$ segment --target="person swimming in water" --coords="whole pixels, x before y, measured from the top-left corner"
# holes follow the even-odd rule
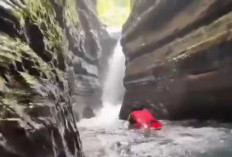
[[[162,129],[163,126],[162,123],[157,120],[154,116],[150,110],[146,109],[143,105],[138,105],[140,106],[135,107],[128,117],[129,127],[130,128],[138,128],[136,129],[146,128],[159,130]]]

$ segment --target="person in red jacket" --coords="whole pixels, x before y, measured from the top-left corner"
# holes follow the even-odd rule
[[[129,124],[129,128],[135,128],[139,129],[144,128],[155,129],[159,130],[162,129],[162,125],[163,126],[161,122],[160,122],[153,116],[152,112],[147,109],[141,108],[135,110],[130,114],[128,118]]]

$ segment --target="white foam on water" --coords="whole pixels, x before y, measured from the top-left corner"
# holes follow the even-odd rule
[[[98,127],[99,128],[106,127],[110,127],[110,126],[115,124],[116,121],[118,121],[118,116],[120,109],[120,105],[114,106],[110,104],[109,105],[103,108],[97,113],[96,117],[89,119],[85,119],[81,120],[78,124],[79,127],[94,128]]]

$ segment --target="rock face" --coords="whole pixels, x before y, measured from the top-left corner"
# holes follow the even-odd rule
[[[101,90],[98,77],[98,63],[102,50],[102,43],[109,38],[94,13],[94,6],[90,0],[1,0],[0,3],[0,106],[0,157],[83,157],[82,148],[76,123],[76,113],[82,113],[85,107],[84,105],[101,107]]]
[[[74,61],[74,74],[73,76],[76,81],[75,86],[72,87],[74,94],[72,98],[74,106],[74,112],[80,117],[76,119],[82,118],[86,118],[84,113],[86,108],[93,110],[94,109],[99,109],[102,105],[101,97],[102,93],[102,83],[104,79],[104,74],[108,66],[107,65],[108,58],[110,57],[111,51],[116,43],[116,40],[111,37],[105,29],[105,26],[101,24],[97,16],[96,9],[96,0],[77,0],[78,6],[78,11],[81,25],[80,28],[82,32],[80,37],[85,40],[76,39],[72,39],[74,35],[70,34],[69,40],[74,41],[71,48],[73,52],[77,55],[71,59]]]
[[[167,0],[150,0],[146,1],[140,0],[134,0],[132,13],[123,29],[122,45],[127,59],[126,74],[124,81],[126,92],[120,114],[121,119],[126,119],[132,108],[137,105],[142,104],[151,109],[159,118],[176,120],[192,118],[207,119],[232,120],[230,112],[232,109],[232,81],[232,56],[230,52],[232,45],[232,25],[231,21],[232,17],[232,0],[177,0],[173,1]]]

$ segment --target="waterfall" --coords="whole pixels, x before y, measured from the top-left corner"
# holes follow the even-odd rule
[[[123,81],[125,69],[125,59],[124,55],[122,51],[122,46],[121,48],[120,42],[118,42],[111,59],[109,61],[109,71],[104,84],[102,100],[103,100],[103,106],[105,107],[110,104],[113,105],[118,105],[122,103],[123,98],[125,90],[123,85]]]
[[[122,102],[125,90],[123,85],[123,81],[125,69],[125,58],[119,41],[116,46],[113,54],[110,60],[109,61],[109,70],[104,84],[102,100],[103,102],[103,107],[99,113],[96,113],[100,120],[101,119],[103,123],[109,123],[113,121],[115,119],[117,119]]]
[[[123,98],[125,90],[123,85],[123,81],[125,70],[125,59],[124,55],[122,51],[122,48],[119,41],[118,42],[112,56],[109,60],[109,68],[105,81],[103,89],[103,93],[102,97],[103,107],[101,110],[96,113],[96,117],[90,120],[91,124],[102,125],[108,124],[112,124],[113,121],[118,119],[118,117]],[[78,124],[82,126],[84,125],[88,125],[90,123],[89,120],[85,119]]]

